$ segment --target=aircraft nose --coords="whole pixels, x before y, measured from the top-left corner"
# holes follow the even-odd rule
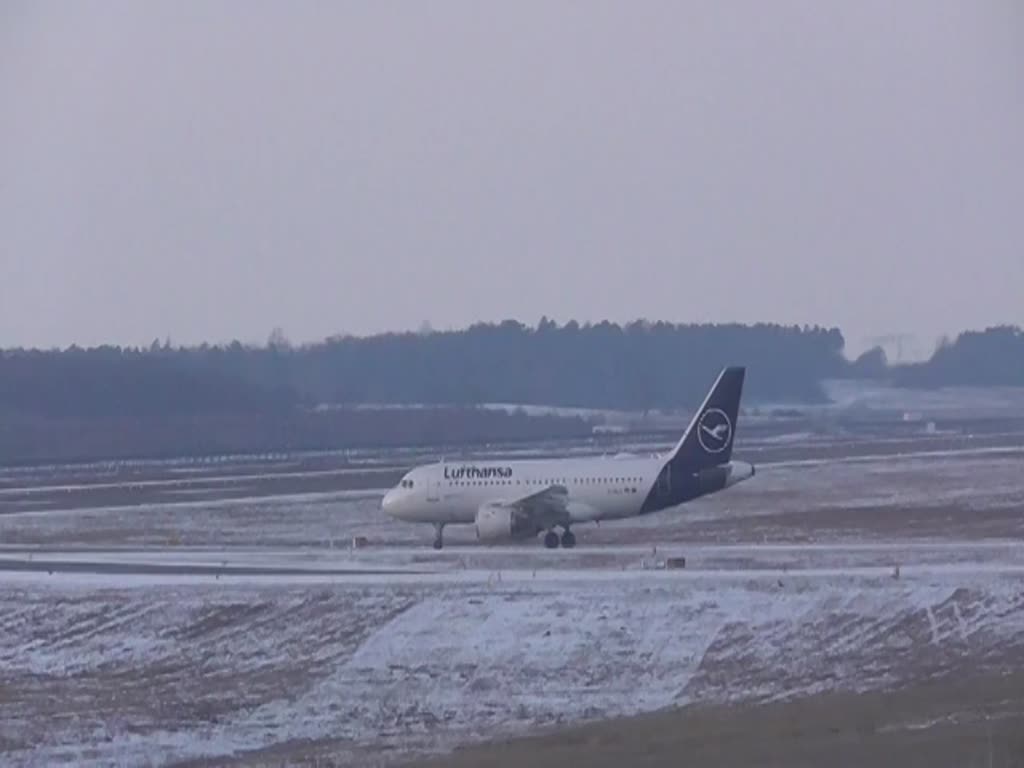
[[[395,512],[397,497],[396,490],[392,489],[387,491],[381,500],[380,506],[383,512],[393,516]]]

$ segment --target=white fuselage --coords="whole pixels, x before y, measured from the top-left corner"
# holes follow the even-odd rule
[[[563,486],[568,494],[568,509],[572,523],[628,518],[639,515],[665,463],[664,458],[624,456],[595,458],[437,463],[418,467],[407,473],[401,482],[384,496],[381,506],[386,513],[402,521],[441,524],[472,524],[482,505],[506,501],[510,502],[554,486]],[[753,467],[742,462],[729,462],[730,486],[753,475]],[[467,466],[480,470],[472,476],[466,473]]]
[[[443,548],[443,527],[449,524],[475,524],[478,540],[491,542],[527,539],[545,531],[544,547],[574,548],[576,539],[570,528],[577,523],[622,519],[661,511],[724,489],[755,475],[751,464],[730,461],[746,368],[734,366],[723,368],[700,408],[671,452],[664,456],[639,457],[624,453],[613,457],[505,461],[497,460],[435,463],[414,468],[382,498],[382,510],[398,519],[435,525],[435,549]]]

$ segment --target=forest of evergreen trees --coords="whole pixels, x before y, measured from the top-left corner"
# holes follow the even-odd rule
[[[838,329],[770,325],[677,325],[659,322],[558,324],[545,319],[532,328],[514,321],[476,325],[461,331],[382,334],[370,337],[338,337],[296,348],[277,332],[266,345],[175,347],[157,342],[145,349],[110,347],[56,350],[10,350],[0,353],[0,461],[148,453],[285,448],[326,448],[368,442],[444,436],[444,421],[383,420],[315,410],[323,404],[431,404],[448,406],[453,435],[477,434],[466,408],[493,402],[635,409],[693,407],[723,364],[744,364],[749,368],[745,402],[822,402],[821,380],[828,378],[884,378],[902,386],[1024,385],[1024,332],[1009,326],[968,333],[941,346],[925,364],[889,367],[881,350],[873,350],[852,363],[843,356],[844,338]],[[489,423],[491,429],[524,437],[536,434],[523,419]],[[546,424],[548,432],[580,433],[584,423]]]
[[[953,343],[945,339],[926,363],[894,367],[890,373],[896,383],[906,387],[931,388],[950,386],[1024,386],[1024,331],[1015,326],[998,326],[982,331],[963,332]]]
[[[54,351],[6,351],[0,358],[0,409],[84,417],[161,412],[270,412],[300,405],[364,403],[469,405],[490,402],[621,408],[686,407],[703,395],[716,372],[725,364],[745,364],[750,368],[749,398],[815,402],[823,397],[818,381],[844,371],[843,338],[838,330],[770,325],[674,325],[663,323],[561,325],[544,319],[534,328],[510,320],[499,324],[479,324],[462,331],[384,334],[370,337],[337,337],[315,345],[293,347],[278,333],[263,347],[232,345],[177,348],[155,342],[147,349],[108,347]]]

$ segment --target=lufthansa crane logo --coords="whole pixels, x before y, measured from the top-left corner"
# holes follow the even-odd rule
[[[724,411],[713,408],[706,411],[702,416],[698,424],[698,441],[707,453],[716,454],[723,452],[731,442],[733,428],[730,419]]]

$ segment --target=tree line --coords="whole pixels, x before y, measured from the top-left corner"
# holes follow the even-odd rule
[[[630,409],[688,407],[703,394],[722,365],[743,364],[750,368],[749,396],[766,400],[820,401],[823,396],[819,380],[843,373],[843,337],[837,329],[768,325],[679,325],[642,322],[559,325],[545,318],[534,328],[515,321],[477,324],[460,331],[390,333],[367,337],[335,337],[318,344],[292,347],[279,332],[264,346],[243,345],[176,347],[156,342],[149,348],[102,347],[44,351],[9,350],[0,355],[0,410],[42,413],[57,416],[103,417],[115,414],[241,412],[274,412],[305,405],[367,403],[469,405],[494,402]]]
[[[662,322],[558,324],[544,318],[534,328],[512,320],[496,324],[480,323],[458,331],[389,333],[366,337],[334,337],[317,344],[293,346],[277,331],[267,344],[177,347],[157,342],[147,348],[105,346],[87,349],[43,350],[10,349],[0,352],[0,413],[31,413],[88,418],[156,413],[271,413],[324,404],[417,404],[463,406],[494,402],[582,407],[638,409],[691,407],[723,365],[740,364],[748,366],[747,401],[822,402],[822,379],[857,377],[887,379],[901,386],[1024,385],[1024,332],[1012,325],[962,333],[955,341],[943,341],[926,363],[891,366],[879,348],[852,362],[843,357],[844,339],[839,329],[758,324],[679,325]]]
[[[1024,332],[1018,326],[1000,325],[981,331],[970,331],[960,334],[954,342],[943,338],[928,362],[894,367],[890,373],[894,381],[901,386],[919,388],[934,388],[948,386],[1024,386]]]
[[[0,353],[0,462],[116,456],[347,447],[353,445],[473,439],[488,435],[499,440],[587,433],[589,426],[578,419],[537,422],[522,414],[504,418],[473,407],[483,403],[504,403],[626,409],[689,409],[699,402],[722,365],[747,365],[746,404],[824,402],[822,379],[855,377],[885,379],[902,386],[1024,385],[1024,332],[1009,325],[965,334],[940,346],[928,362],[891,367],[879,348],[852,362],[843,357],[844,339],[839,329],[768,324],[674,324],[662,322],[559,324],[545,318],[534,327],[514,321],[477,324],[462,330],[333,337],[316,344],[294,346],[278,331],[263,345],[205,345],[186,347],[157,342],[146,348],[106,346],[88,349],[40,350],[9,349]],[[445,406],[445,417],[407,409],[403,415],[358,412],[351,406],[366,404]]]

